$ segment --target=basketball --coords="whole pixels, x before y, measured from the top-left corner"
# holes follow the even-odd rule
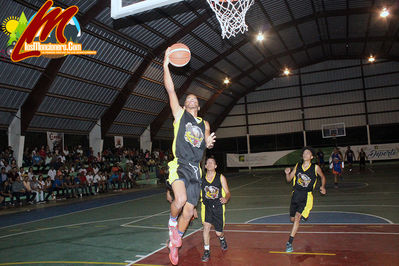
[[[191,53],[189,49],[185,44],[181,43],[172,44],[169,55],[170,62],[173,66],[178,67],[182,67],[184,66],[190,61],[191,57]]]

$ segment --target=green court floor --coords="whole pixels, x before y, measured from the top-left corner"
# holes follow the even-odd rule
[[[163,247],[168,236],[167,225],[169,213],[169,206],[163,192],[142,198],[113,204],[33,222],[0,228],[0,265],[22,265],[23,263],[33,265],[73,265],[82,264],[123,265],[132,264],[137,260]],[[344,173],[341,189],[328,188],[326,196],[321,196],[318,192],[314,193],[315,198],[312,213],[332,211],[336,212],[365,214],[383,218],[387,221],[397,224],[399,220],[399,163],[384,165],[374,165],[361,174],[357,169],[350,173]],[[231,199],[227,206],[226,223],[245,223],[255,218],[288,213],[291,188],[285,181],[285,176],[282,170],[263,171],[257,171],[253,174],[245,173],[235,174],[234,178],[226,174],[232,195]],[[201,225],[198,219],[192,223],[186,235],[201,229]],[[327,173],[327,180],[329,187],[332,182],[332,175]],[[338,215],[337,220],[332,222],[340,223]],[[0,221],[4,216],[0,214]]]

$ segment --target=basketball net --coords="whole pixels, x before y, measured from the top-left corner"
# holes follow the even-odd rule
[[[221,26],[223,40],[225,37],[228,39],[232,36],[236,36],[236,34],[240,32],[243,33],[249,29],[245,22],[245,17],[247,12],[250,7],[254,2],[254,0],[207,0],[210,6],[215,13],[218,20]]]

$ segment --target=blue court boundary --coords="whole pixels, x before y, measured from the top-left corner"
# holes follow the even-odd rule
[[[121,195],[109,196],[102,198],[76,202],[73,203],[34,209],[30,209],[22,212],[10,214],[5,214],[0,216],[1,222],[0,228],[8,227],[25,223],[37,221],[62,215],[70,214],[75,212],[89,210],[95,208],[102,207],[114,204],[142,198],[154,195],[156,194],[165,193],[165,188],[158,188],[149,190],[132,192],[128,193],[124,193]]]

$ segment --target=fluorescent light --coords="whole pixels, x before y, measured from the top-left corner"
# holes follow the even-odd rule
[[[388,9],[387,11],[387,8],[383,8],[383,9],[380,13],[380,17],[383,17],[384,18],[386,17],[390,14]]]

